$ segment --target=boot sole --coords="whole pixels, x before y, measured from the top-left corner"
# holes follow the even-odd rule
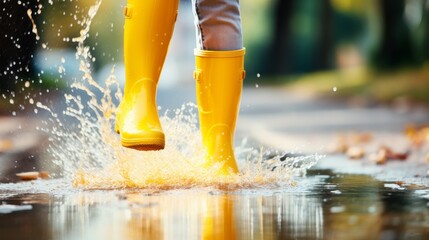
[[[166,140],[157,138],[145,139],[125,139],[121,138],[121,144],[123,147],[130,148],[135,150],[144,151],[152,151],[163,150],[165,146],[165,141]]]
[[[134,139],[130,139],[122,138],[122,136],[120,140],[122,146],[128,148],[141,151],[154,151],[163,150],[165,147],[165,139],[163,138],[142,138],[138,139],[132,138]],[[119,126],[116,121],[115,124],[114,131],[118,134],[120,134]]]

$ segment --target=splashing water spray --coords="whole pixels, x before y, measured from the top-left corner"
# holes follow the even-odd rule
[[[82,29],[79,36],[71,40],[77,44],[76,51],[76,57],[79,61],[79,69],[83,75],[81,79],[71,85],[72,91],[66,94],[64,100],[68,106],[62,114],[56,113],[47,106],[39,102],[35,105],[40,109],[50,113],[50,117],[45,127],[39,128],[50,134],[50,143],[48,151],[54,159],[54,163],[62,169],[61,177],[73,183],[73,186],[88,189],[135,188],[153,188],[162,189],[213,186],[227,189],[244,187],[271,186],[290,186],[293,182],[293,176],[297,174],[305,174],[306,170],[315,164],[322,157],[317,155],[294,157],[281,157],[285,154],[250,147],[242,146],[236,149],[238,165],[241,173],[237,175],[219,177],[216,173],[221,166],[216,164],[208,168],[204,164],[204,152],[201,142],[201,138],[197,125],[197,110],[195,104],[189,103],[176,110],[168,110],[160,117],[166,137],[166,146],[164,150],[144,152],[123,148],[117,135],[112,128],[115,118],[117,107],[115,103],[121,99],[122,93],[113,67],[108,78],[101,85],[95,81],[91,73],[91,64],[94,60],[90,51],[90,47],[85,46],[85,41],[89,36],[90,26],[100,7],[102,0],[98,0],[89,9],[87,16],[81,21]],[[29,11],[28,15],[33,22],[33,33],[39,38],[36,27]],[[66,119],[76,122],[75,127],[65,123]]]

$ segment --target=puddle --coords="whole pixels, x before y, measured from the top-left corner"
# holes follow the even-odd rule
[[[202,167],[203,154],[197,129],[195,108],[182,108],[169,115],[165,114],[162,119],[168,138],[166,151],[151,153],[142,153],[120,148],[118,137],[112,128],[115,117],[117,101],[121,98],[120,87],[113,67],[108,78],[98,81],[94,79],[91,68],[96,59],[90,55],[94,46],[87,46],[85,40],[90,37],[89,29],[102,1],[98,0],[85,12],[85,17],[79,20],[80,35],[70,39],[76,46],[76,57],[79,62],[80,79],[71,85],[70,93],[66,93],[63,100],[67,106],[65,110],[58,113],[40,102],[28,99],[36,115],[43,114],[48,116],[37,129],[50,134],[48,151],[62,172],[53,177],[64,177],[60,179],[0,185],[0,235],[2,239],[196,239],[362,239],[423,238],[429,236],[429,211],[427,190],[412,185],[401,186],[393,182],[382,182],[365,175],[349,174],[337,174],[323,170],[308,170],[306,178],[292,178],[298,171],[304,174],[307,169],[317,163],[321,156],[281,158],[279,154],[270,159],[265,157],[271,154],[267,151],[242,148],[237,151],[241,158],[243,173],[239,178],[219,184],[233,184],[235,190],[225,191],[218,187],[219,179],[213,176],[218,166],[208,169]],[[58,69],[61,77],[66,69],[64,57]],[[32,20],[34,34],[38,37],[37,28]],[[87,187],[88,191],[73,187],[72,182],[78,187]],[[172,190],[161,190],[158,185],[163,185]],[[28,15],[31,20],[34,13],[28,10]],[[12,97],[9,104],[15,105]],[[297,185],[290,184],[294,179]]]
[[[306,178],[298,179],[297,186],[285,188],[254,188],[231,191],[224,191],[211,187],[174,190],[138,189],[115,190],[67,191],[55,195],[55,188],[25,193],[25,187],[20,191],[9,190],[9,195],[0,195],[0,200],[5,204],[21,206],[31,206],[31,210],[0,214],[0,236],[8,238],[18,237],[24,239],[36,236],[41,239],[360,239],[364,238],[375,239],[425,239],[429,234],[429,200],[427,196],[429,190],[413,185],[393,187],[395,183],[378,181],[369,176],[348,174],[335,174],[328,170],[310,170]],[[3,185],[1,192],[6,192]]]

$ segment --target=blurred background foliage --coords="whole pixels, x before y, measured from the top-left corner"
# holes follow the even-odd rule
[[[256,77],[251,78],[248,82],[279,84],[285,85],[291,89],[298,90],[305,93],[344,97],[360,96],[370,101],[392,102],[398,100],[429,102],[429,0],[323,0],[319,1],[305,0],[275,0],[263,1],[242,2],[245,43],[249,50],[247,62],[247,70],[250,76],[265,76],[260,79]]]
[[[429,0],[324,0],[318,1],[306,0],[272,1],[254,1],[242,4],[247,47],[258,49],[253,53],[271,61],[259,61],[255,58],[250,58],[252,69],[260,69],[261,73],[271,75],[305,73],[345,67],[353,65],[366,65],[374,69],[383,70],[389,70],[407,66],[421,66],[428,60],[429,8]],[[265,13],[255,13],[260,11]]]
[[[242,18],[245,45],[247,49],[246,68],[248,75],[246,83],[264,85],[276,84],[305,93],[339,96],[341,97],[360,96],[379,101],[392,101],[398,98],[406,98],[412,101],[429,102],[429,0],[254,0],[241,2]],[[9,98],[4,95],[19,94],[26,82],[30,81],[32,90],[66,88],[70,83],[80,78],[75,54],[76,44],[71,38],[79,36],[83,19],[87,16],[88,10],[96,0],[20,0],[4,0],[0,12],[0,55],[0,72],[2,100]],[[97,15],[94,19],[86,45],[90,46],[93,59],[93,72],[102,72],[114,65],[121,69],[123,59],[122,55],[123,7],[127,1],[104,0]],[[181,59],[190,59],[182,72],[166,66],[164,72],[179,71],[167,76],[182,76],[179,82],[191,82],[193,65],[192,45],[195,43],[190,6],[190,0],[182,0],[179,17],[185,15],[178,22],[172,44],[170,55],[177,55]],[[36,25],[40,39],[36,39],[27,9],[32,9],[32,17]],[[58,71],[62,67],[65,71]]]

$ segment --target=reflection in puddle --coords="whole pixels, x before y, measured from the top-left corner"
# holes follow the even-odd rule
[[[98,0],[88,9],[88,16],[80,21],[83,28],[79,37],[72,40],[77,43],[77,55],[83,76],[81,80],[72,85],[76,95],[66,93],[65,100],[67,107],[65,113],[59,115],[40,102],[36,102],[36,112],[46,111],[51,117],[39,128],[51,134],[51,152],[57,164],[65,172],[63,176],[75,177],[76,170],[82,170],[82,174],[75,178],[76,185],[106,186],[103,177],[108,177],[108,182],[112,182],[111,172],[105,170],[93,177],[94,170],[112,166],[118,171],[113,180],[113,187],[133,186],[152,187],[151,183],[176,183],[175,187],[188,187],[190,183],[183,180],[190,179],[201,188],[163,191],[141,190],[78,191],[63,182],[53,181],[38,181],[13,185],[0,185],[0,198],[4,209],[15,207],[26,211],[0,213],[0,235],[2,239],[215,239],[311,239],[414,238],[423,238],[429,235],[429,219],[428,200],[419,196],[411,189],[390,188],[368,177],[356,175],[335,176],[328,172],[312,172],[307,179],[301,179],[312,183],[306,188],[286,189],[282,188],[254,189],[231,191],[220,191],[206,186],[213,183],[201,167],[195,165],[202,157],[202,152],[193,153],[183,146],[195,147],[200,140],[196,137],[196,117],[191,114],[164,119],[169,143],[173,148],[156,154],[137,155],[118,148],[117,135],[111,131],[116,109],[115,100],[120,99],[119,87],[113,69],[103,89],[93,78],[90,67],[94,61],[90,53],[91,47],[84,44],[92,21],[102,1]],[[262,171],[265,175],[260,176],[262,158],[249,158],[258,160],[248,166],[250,175],[245,180],[250,183],[289,183],[290,172],[282,172],[285,166],[306,169],[318,161],[298,161],[279,158],[269,169],[275,169],[280,172]],[[66,116],[76,120],[79,132],[75,133],[66,128]],[[128,164],[130,159],[144,164]],[[150,158],[155,168],[148,167]]]
[[[5,195],[1,199],[5,204],[22,205],[31,205],[34,210],[4,214],[0,214],[0,236],[18,236],[23,237],[40,236],[44,239],[233,239],[356,239],[369,238],[386,239],[411,237],[422,239],[429,235],[429,214],[428,199],[425,198],[427,190],[407,185],[405,190],[387,188],[384,184],[364,175],[335,175],[326,171],[310,171],[308,177],[301,180],[298,187],[286,189],[246,189],[229,192],[208,188],[163,191],[155,190],[128,190],[71,191],[67,194],[55,195],[51,193],[27,194],[20,193]],[[342,194],[333,194],[335,190],[339,190]]]
[[[307,197],[301,194],[276,194],[272,192],[265,196],[244,193],[216,193],[201,189],[199,190],[178,190],[155,194],[141,193],[95,192],[85,192],[37,204],[31,214],[27,214],[28,222],[45,222],[44,231],[53,231],[52,238],[71,239],[227,239],[276,239],[286,236],[321,238],[323,234],[323,213],[321,203],[316,199]],[[23,199],[29,200],[25,195],[7,200],[14,202]],[[49,212],[47,216],[41,216],[38,212]],[[8,234],[17,234],[10,228]],[[6,219],[0,216],[1,224]],[[43,199],[43,197],[35,196],[35,198]]]

